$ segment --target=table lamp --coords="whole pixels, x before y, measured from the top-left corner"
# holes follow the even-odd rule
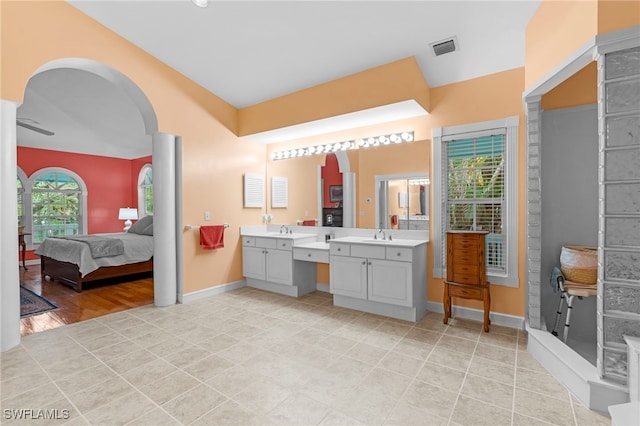
[[[125,220],[123,232],[127,232],[132,225],[132,220],[137,220],[138,218],[137,209],[133,208],[120,208],[119,211],[119,217],[118,215],[119,220]]]

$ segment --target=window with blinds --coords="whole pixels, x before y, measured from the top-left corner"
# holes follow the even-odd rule
[[[489,232],[486,238],[487,270],[495,272],[506,273],[506,255],[502,252],[506,246],[503,226],[505,207],[505,134],[487,134],[479,136],[445,141],[446,168],[443,168],[443,179],[447,186],[446,217],[446,229],[451,230],[481,230]]]

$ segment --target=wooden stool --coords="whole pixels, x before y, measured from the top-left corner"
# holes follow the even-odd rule
[[[463,284],[449,281],[445,281],[444,292],[444,324],[448,324],[448,319],[452,317],[451,312],[451,297],[459,297],[469,299],[482,300],[484,307],[484,331],[489,332],[490,319],[489,317],[491,300],[490,302],[490,286],[488,282],[483,287],[473,284]]]

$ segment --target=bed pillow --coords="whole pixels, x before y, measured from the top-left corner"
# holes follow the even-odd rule
[[[149,215],[144,217],[139,220],[129,228],[128,232],[143,235],[153,235],[153,216]]]

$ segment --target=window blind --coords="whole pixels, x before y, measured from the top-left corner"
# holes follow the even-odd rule
[[[481,136],[445,141],[446,168],[443,168],[443,179],[447,184],[447,201],[446,226],[448,230],[480,230],[487,231],[487,266],[489,270],[505,273],[506,269],[506,257],[503,252],[505,247],[503,229],[505,206],[505,134],[490,134]]]

